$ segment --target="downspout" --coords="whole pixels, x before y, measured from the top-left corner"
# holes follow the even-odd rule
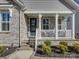
[[[20,13],[21,13],[19,8],[19,49],[21,44],[20,43]]]

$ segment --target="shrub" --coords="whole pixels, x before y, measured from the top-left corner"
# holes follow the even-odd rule
[[[60,52],[64,54],[65,53],[68,51],[68,47],[65,45],[60,44],[59,46]]]
[[[59,44],[63,45],[68,46],[67,42],[63,41],[62,40]]]
[[[43,44],[42,47],[43,54],[44,53],[48,55],[50,52],[51,54],[51,47],[45,44]]]
[[[4,49],[1,45],[0,50],[0,56],[1,56],[4,50]]]
[[[79,43],[75,43],[74,42],[73,47],[76,53],[79,53]]]
[[[51,41],[50,40],[46,40],[45,42],[44,40],[44,44],[48,45],[46,46],[51,46]]]

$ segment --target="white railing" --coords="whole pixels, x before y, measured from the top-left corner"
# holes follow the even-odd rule
[[[55,30],[41,30],[41,37],[55,37]]]
[[[71,38],[71,32],[72,34],[71,30],[58,30],[58,37],[64,37]]]
[[[54,30],[41,30],[41,37],[55,37],[56,35],[55,36],[56,31]],[[58,37],[64,37],[71,38],[71,34],[72,34],[71,30],[58,30]]]
[[[72,35],[72,30],[66,30],[66,37],[70,37],[71,39]]]
[[[56,34],[55,35],[56,31],[54,30],[40,30],[42,31],[38,33],[42,33],[41,34],[41,39],[42,37],[45,38],[47,37],[48,39],[50,37],[51,39],[51,37],[54,38],[55,38]],[[72,37],[72,30],[58,30],[58,37],[59,37],[63,38],[61,37],[65,38],[63,37],[70,38]],[[30,32],[28,32],[29,37],[36,37],[31,35],[30,36]],[[39,38],[40,35],[38,35],[39,39],[40,37]]]
[[[65,37],[66,33],[66,31],[64,30],[58,30],[58,37]]]

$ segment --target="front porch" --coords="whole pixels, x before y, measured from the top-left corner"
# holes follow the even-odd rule
[[[48,38],[52,39],[52,38],[57,40],[58,39],[64,38],[65,39],[75,39],[75,14],[68,13],[56,14],[50,14],[52,13],[48,14],[49,13],[46,14],[42,13],[38,14],[34,13],[36,14],[32,13],[34,14],[27,14],[28,20],[27,18],[28,22],[27,20],[28,25],[27,23],[28,31],[28,37],[37,37],[38,40],[48,39]]]

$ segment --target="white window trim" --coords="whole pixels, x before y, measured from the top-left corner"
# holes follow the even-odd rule
[[[0,25],[1,29],[0,27],[0,33],[3,32],[5,33],[10,32],[10,26],[11,22],[11,18],[10,16],[9,21],[1,21],[0,19]],[[1,24],[3,23],[9,23],[9,30],[7,31],[8,30],[4,30],[6,31],[2,30],[2,25]],[[0,13],[4,13],[6,12],[2,12]],[[10,13],[10,12],[9,11],[9,13]]]
[[[13,5],[0,5],[0,7],[13,7]]]
[[[50,13],[56,13],[65,14],[69,13],[67,14],[72,14],[74,12],[70,11],[24,11],[25,14],[29,14],[33,13],[37,14],[38,13],[45,13],[50,14],[48,13],[52,14]]]

